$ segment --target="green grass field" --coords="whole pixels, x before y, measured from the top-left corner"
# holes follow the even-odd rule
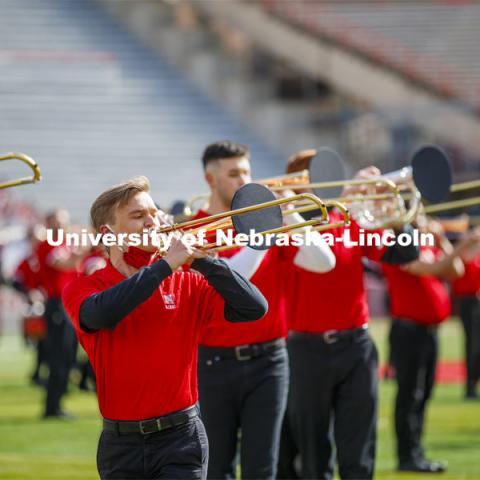
[[[76,421],[68,422],[40,419],[43,392],[39,388],[28,385],[28,376],[33,360],[33,352],[24,348],[22,339],[18,337],[2,337],[0,341],[0,479],[98,479],[95,463],[96,446],[100,428],[99,417],[95,395],[73,389],[66,401],[66,409],[79,417]],[[461,385],[442,385],[437,387],[430,405],[425,442],[430,458],[448,460],[449,471],[440,477],[444,479],[480,479],[480,402],[468,402],[462,399],[463,390]],[[391,383],[382,382],[380,393],[381,405],[379,423],[379,436],[377,470],[377,479],[413,479],[419,476],[395,473],[394,440],[391,421],[392,417],[392,406],[395,389]],[[458,321],[450,321],[441,328],[441,359],[460,359],[462,350],[462,334]],[[382,358],[385,359],[387,322],[372,322],[374,335]]]

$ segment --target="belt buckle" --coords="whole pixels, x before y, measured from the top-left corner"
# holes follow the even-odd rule
[[[235,356],[238,361],[245,361],[250,360],[252,359],[252,355],[250,353],[246,354],[242,354],[241,350],[246,348],[250,348],[250,345],[243,345],[239,346],[236,346],[235,349]]]
[[[162,428],[161,424],[160,419],[153,420],[155,421],[140,422],[140,430],[141,434],[146,435],[150,434],[155,433],[161,430]],[[151,425],[155,428],[146,430],[146,425],[148,425],[149,424]]]
[[[336,330],[329,330],[325,332],[324,332],[322,336],[325,343],[328,344],[333,344],[337,342],[338,340],[339,339],[333,336],[339,332]]]

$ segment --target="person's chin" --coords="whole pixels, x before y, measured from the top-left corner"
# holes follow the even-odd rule
[[[231,209],[231,205],[233,201],[234,194],[233,194],[230,199],[223,202],[223,206],[225,210],[225,211],[229,211]]]
[[[140,245],[138,248],[144,251],[151,253],[155,253],[158,249],[159,248],[153,245]]]

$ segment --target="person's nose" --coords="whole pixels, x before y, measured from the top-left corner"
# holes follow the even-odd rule
[[[238,188],[239,188],[248,183],[249,183],[249,177],[245,175],[240,175],[242,176],[238,177]]]
[[[155,226],[156,224],[154,217],[152,215],[148,215],[144,223],[144,227],[145,229],[149,229]]]

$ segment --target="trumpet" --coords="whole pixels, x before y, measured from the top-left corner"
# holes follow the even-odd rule
[[[23,177],[18,179],[6,181],[7,182],[0,183],[0,189],[4,189],[22,185],[35,183],[41,180],[41,172],[39,167],[37,163],[30,157],[25,154],[21,153],[8,153],[0,156],[0,161],[15,160],[19,160],[26,164],[32,171],[32,176],[28,177]]]

